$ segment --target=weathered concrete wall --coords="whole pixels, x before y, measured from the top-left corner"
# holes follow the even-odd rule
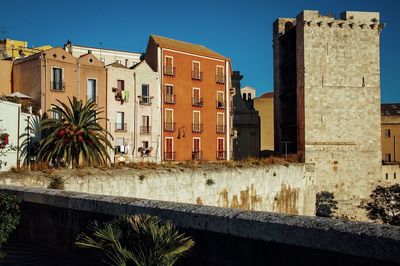
[[[221,208],[119,197],[111,197],[53,190],[0,186],[0,191],[10,192],[22,198],[22,220],[18,230],[21,240],[28,242],[34,241],[42,245],[50,245],[69,251],[71,255],[78,252],[73,244],[77,234],[85,229],[89,221],[96,219],[108,219],[114,215],[145,213],[169,220],[194,239],[196,244],[190,255],[183,261],[183,265],[326,265],[394,265],[400,262],[400,227],[354,222],[348,222],[331,219],[284,215],[261,212],[253,212]]]
[[[238,208],[248,210],[267,211],[291,214],[315,215],[315,198],[313,166],[301,164],[292,164],[288,166],[280,165],[272,165],[263,167],[233,168],[220,167],[215,169],[189,169],[181,168],[150,170],[142,170],[126,169],[103,171],[96,169],[92,169],[76,171],[62,171],[56,172],[65,178],[65,190],[72,191],[94,193],[106,195],[135,197],[140,198],[225,207]],[[32,172],[28,175],[12,175],[11,173],[0,175],[0,184],[40,187],[47,187],[50,181],[49,177],[40,172],[36,173]]]

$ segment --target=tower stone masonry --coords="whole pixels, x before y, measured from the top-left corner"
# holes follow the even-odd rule
[[[316,191],[325,191],[332,192],[339,203],[339,213],[350,217],[356,215],[361,200],[368,197],[381,175],[380,89],[380,34],[382,27],[379,21],[379,12],[357,12],[349,11],[342,13],[341,19],[322,15],[317,11],[304,10],[295,18],[281,18],[275,21],[273,26],[275,109],[275,150],[282,154],[286,152],[296,156],[299,161],[315,165]]]

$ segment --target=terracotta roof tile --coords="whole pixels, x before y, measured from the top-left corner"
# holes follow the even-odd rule
[[[274,96],[274,92],[267,92],[258,97],[259,98],[273,98]]]
[[[204,46],[176,40],[156,35],[151,35],[150,37],[152,38],[157,45],[164,48],[168,48],[186,52],[195,54],[200,55],[207,56],[211,57],[225,60],[229,60],[229,59],[214,51]]]

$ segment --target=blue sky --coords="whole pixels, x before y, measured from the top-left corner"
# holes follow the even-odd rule
[[[241,84],[256,87],[258,95],[266,91],[273,90],[272,23],[277,17],[294,17],[303,9],[319,10],[324,14],[330,13],[338,16],[343,11],[348,10],[381,12],[381,21],[388,24],[381,34],[381,86],[382,102],[400,102],[398,64],[400,60],[399,46],[400,42],[400,24],[398,20],[400,5],[400,0],[338,0],[334,1],[320,0],[275,1],[247,0],[205,0],[197,1],[170,0],[92,1],[28,1],[15,0],[7,2],[0,17],[0,28],[6,29],[7,33],[0,36],[10,38],[26,40],[33,46],[48,44],[61,47],[68,39],[74,43],[91,46],[98,46],[101,41],[104,48],[110,48],[144,52],[148,41],[148,36],[152,33],[190,42],[202,44],[232,59],[234,70],[240,70],[244,77]]]

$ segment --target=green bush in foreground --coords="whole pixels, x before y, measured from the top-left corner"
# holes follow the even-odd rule
[[[77,246],[83,248],[94,248],[102,251],[104,256],[104,262],[110,265],[114,265],[123,266],[128,265],[151,266],[168,266],[173,265],[181,256],[185,255],[194,244],[194,242],[191,238],[179,233],[175,226],[169,221],[164,222],[155,216],[143,215],[134,215],[132,216],[124,216],[113,220],[109,222],[99,223],[95,220],[89,228],[89,233],[82,233],[77,237],[76,242]]]
[[[4,257],[5,254],[1,252],[2,247],[7,241],[10,235],[16,228],[20,220],[20,200],[15,196],[11,195],[7,193],[0,192],[0,254],[0,258]]]

